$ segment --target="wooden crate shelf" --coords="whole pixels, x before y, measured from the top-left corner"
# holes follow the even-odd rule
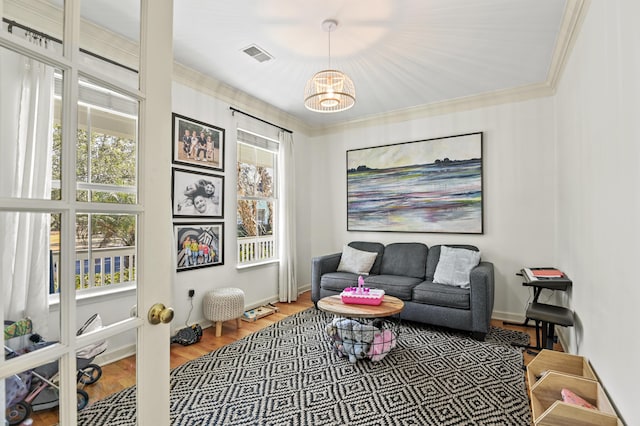
[[[532,418],[535,426],[576,426],[580,425],[595,426],[623,426],[616,414],[606,394],[598,381],[591,379],[554,371],[549,371],[530,387]],[[563,402],[561,392],[563,388],[569,389],[588,402],[594,405],[597,409],[589,409]]]
[[[530,387],[534,385],[545,372],[553,371],[573,375],[593,380],[598,380],[587,359],[581,356],[569,354],[552,350],[544,349],[531,361],[527,367],[527,379]]]

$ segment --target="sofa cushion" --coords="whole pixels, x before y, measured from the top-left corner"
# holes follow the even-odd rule
[[[372,274],[379,274],[382,257],[385,248],[383,244],[375,242],[353,241],[348,244],[349,246],[358,250],[370,252],[374,252],[379,253],[369,273]]]
[[[387,275],[411,277],[415,278],[424,279],[427,257],[428,248],[425,244],[419,243],[392,243],[385,247],[380,270],[380,275]]]
[[[418,303],[469,310],[470,308],[470,289],[466,289],[454,286],[442,284],[438,284],[428,281],[424,281],[413,288],[413,296],[412,301]]]
[[[421,278],[415,278],[406,276],[390,275],[372,275],[365,278],[365,286],[372,288],[381,289],[385,291],[385,294],[396,297],[402,300],[411,300],[412,294],[412,289],[418,284],[423,281]]]
[[[468,288],[470,284],[470,273],[473,268],[479,264],[480,258],[480,252],[472,250],[442,246],[439,261],[436,268],[433,281],[435,283],[458,286],[464,288]]]
[[[343,248],[341,255],[340,262],[337,269],[338,272],[349,272],[361,275],[368,275],[377,257],[377,253],[359,250],[346,245]]]
[[[320,286],[322,289],[340,292],[346,288],[349,287],[357,286],[358,276],[359,275],[351,273],[345,272],[330,272],[322,275],[320,283]]]
[[[426,266],[425,281],[433,281],[434,276],[435,272],[439,259],[442,245],[436,245],[429,248]],[[456,248],[462,248],[470,250],[479,251],[477,247],[470,245],[463,245],[447,244],[447,247]]]

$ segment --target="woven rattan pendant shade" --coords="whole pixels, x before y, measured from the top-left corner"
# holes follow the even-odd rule
[[[340,71],[334,70],[325,70],[317,73],[307,82],[305,89],[305,106],[310,110],[318,112],[337,112],[346,110],[352,107],[355,103],[355,87],[351,79],[345,74]]]
[[[327,69],[317,73],[306,83],[304,94],[304,103],[306,108],[312,111],[324,113],[338,112],[346,110],[352,107],[355,103],[355,86],[352,80],[347,75],[340,71],[331,69]],[[329,33],[329,65],[330,63],[330,34],[337,26],[337,22],[333,20],[325,20],[322,25],[323,29]]]

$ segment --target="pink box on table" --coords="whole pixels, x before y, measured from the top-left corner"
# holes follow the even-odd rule
[[[385,294],[384,290],[364,288],[362,287],[350,287],[343,290],[341,294],[342,303],[349,304],[378,305],[382,303]]]

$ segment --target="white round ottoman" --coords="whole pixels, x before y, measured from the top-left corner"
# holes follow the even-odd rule
[[[215,323],[215,336],[221,336],[222,330],[222,322],[229,320],[236,319],[237,328],[241,328],[241,318],[244,312],[244,293],[241,289],[235,288],[217,288],[206,293],[203,299],[203,314],[206,319]]]

